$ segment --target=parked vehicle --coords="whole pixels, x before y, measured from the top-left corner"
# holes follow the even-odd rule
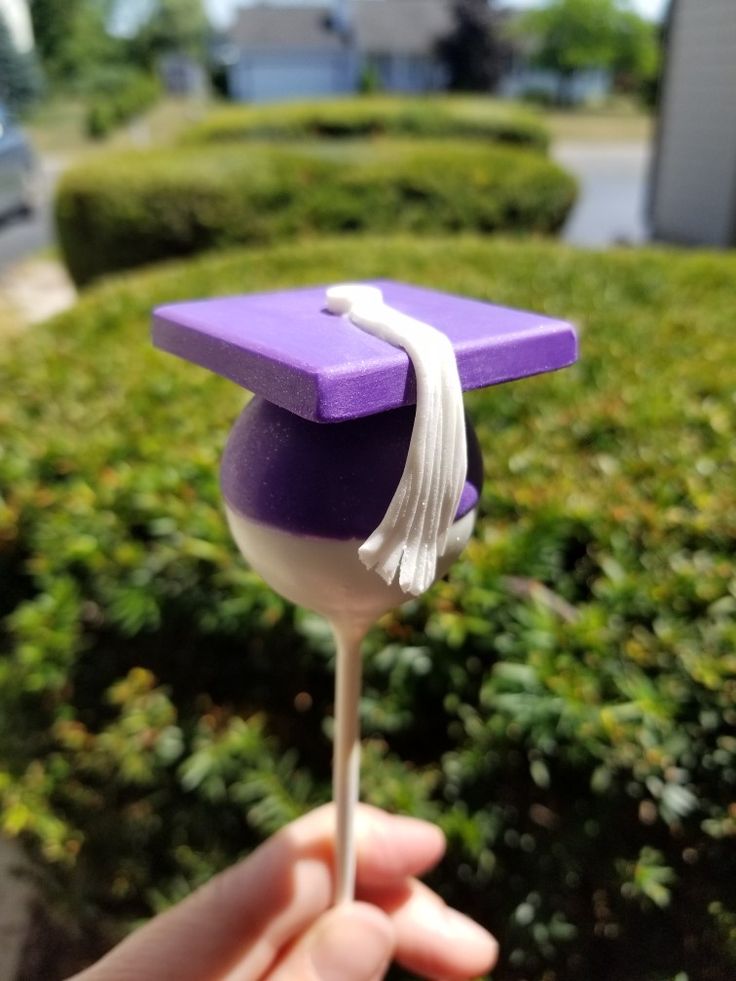
[[[12,214],[32,214],[36,208],[37,170],[36,159],[30,144],[24,132],[5,107],[0,103],[0,217]]]

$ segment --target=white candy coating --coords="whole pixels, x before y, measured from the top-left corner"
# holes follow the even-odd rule
[[[226,504],[225,509],[231,531],[242,553],[250,564],[274,590],[291,601],[321,614],[333,623],[350,624],[352,628],[367,629],[375,619],[408,599],[397,582],[389,584],[367,569],[358,556],[358,539],[338,540],[302,536],[275,528],[247,518]],[[436,579],[445,574],[467,544],[474,526],[476,513],[474,508],[451,526],[436,568]]]

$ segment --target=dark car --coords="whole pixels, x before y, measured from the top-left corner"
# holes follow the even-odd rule
[[[34,211],[37,177],[37,165],[32,149],[23,131],[4,106],[0,103],[0,216],[4,217],[13,214],[30,214]]]

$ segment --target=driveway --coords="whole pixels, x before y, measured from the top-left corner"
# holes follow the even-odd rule
[[[0,222],[0,339],[29,325],[46,319],[68,308],[76,299],[76,292],[62,264],[53,256],[38,255],[39,251],[51,247],[55,241],[55,232],[52,214],[52,201],[54,189],[63,168],[61,162],[53,158],[45,158],[41,165],[37,210],[31,218],[10,217]]]
[[[580,197],[562,233],[565,242],[585,247],[603,247],[619,243],[640,244],[648,239],[645,217],[646,196],[651,154],[649,142],[574,142],[563,141],[553,145],[552,156],[563,166],[577,177],[580,183]]]
[[[61,162],[48,157],[41,160],[39,180],[39,202],[37,210],[32,217],[9,217],[0,221],[0,273],[17,262],[53,244],[55,237],[53,223],[51,202],[55,185],[62,170]]]

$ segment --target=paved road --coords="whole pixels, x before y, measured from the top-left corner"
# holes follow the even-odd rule
[[[0,223],[0,272],[22,259],[53,243],[52,221],[48,201],[44,203],[32,218],[22,218],[16,217],[4,219]]]
[[[0,221],[0,272],[22,259],[52,244],[54,240],[54,234],[51,204],[53,190],[62,168],[58,161],[49,159],[43,162],[39,182],[39,206],[32,218],[10,217]]]
[[[553,157],[577,177],[580,183],[580,197],[563,231],[563,238],[569,243],[586,247],[602,247],[619,242],[638,244],[647,240],[645,217],[646,194],[651,152],[648,143],[584,143],[562,142],[553,147]]]

